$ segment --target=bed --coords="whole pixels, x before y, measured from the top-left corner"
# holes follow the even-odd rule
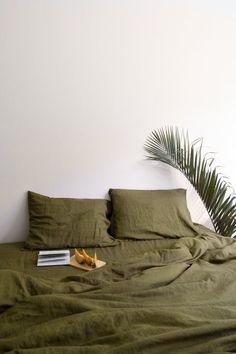
[[[97,257],[107,263],[105,267],[88,272],[70,266],[36,267],[38,249],[26,248],[24,242],[0,244],[0,353],[105,353],[109,354],[116,353],[124,354],[129,353],[231,353],[236,351],[236,244],[234,239],[218,235],[201,225],[193,224],[195,235],[189,231],[186,235],[169,237],[160,233],[154,239],[149,229],[146,235],[143,228],[139,234],[129,218],[127,225],[132,226],[127,232],[129,238],[120,236],[113,245],[96,246]],[[112,234],[116,233],[122,223],[118,216]],[[131,206],[126,202],[121,211],[126,215]],[[86,246],[85,250],[89,253],[94,252],[94,247]],[[136,232],[137,238],[129,236]],[[31,229],[34,226],[31,214]],[[142,215],[138,212],[140,224]],[[134,224],[140,228],[138,220]],[[71,256],[75,250],[71,247]],[[115,199],[112,207],[116,207]],[[145,211],[145,219],[149,217]]]

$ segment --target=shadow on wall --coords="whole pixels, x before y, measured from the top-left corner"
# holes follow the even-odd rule
[[[16,240],[25,240],[27,236],[29,227],[28,213],[28,209],[27,192],[25,192],[22,196],[22,198],[15,204],[15,208],[10,210],[10,214],[9,218],[6,219],[11,221],[10,225],[8,222],[7,232],[2,235],[1,242],[4,243],[12,242],[16,242]]]

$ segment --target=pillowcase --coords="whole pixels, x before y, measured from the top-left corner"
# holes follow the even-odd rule
[[[74,247],[84,247],[111,246],[118,243],[110,236],[107,231],[110,225],[108,217],[111,211],[111,206],[109,201],[101,199],[84,199],[62,198],[52,198],[29,191],[28,196],[29,217],[30,221],[29,234],[24,247],[31,249],[48,249]]]
[[[182,189],[164,190],[137,190],[115,189],[110,189],[109,192],[111,199],[113,209],[111,223],[111,233],[115,238],[146,239],[155,239],[161,236],[176,238],[184,236],[195,236],[197,232],[192,222],[186,201],[186,190]]]

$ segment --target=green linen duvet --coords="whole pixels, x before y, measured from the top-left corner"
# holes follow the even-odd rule
[[[97,249],[98,258],[107,262],[105,267],[91,272],[87,272],[68,266],[36,268],[37,252],[23,250],[23,243],[3,244],[0,248],[0,353],[50,354],[59,353],[105,353],[109,354],[188,353],[229,353],[236,352],[236,243],[233,239],[225,238],[204,230],[200,236],[169,239],[141,241],[122,241],[119,246]]]

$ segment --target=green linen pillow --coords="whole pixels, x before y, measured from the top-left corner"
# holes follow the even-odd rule
[[[110,236],[107,231],[110,225],[108,217],[111,210],[111,206],[109,201],[101,199],[84,199],[62,198],[52,198],[28,191],[29,222],[30,220],[29,234],[24,247],[31,249],[48,249],[74,247],[84,247],[111,246],[118,243]]]
[[[111,221],[111,233],[115,238],[146,239],[154,239],[162,236],[176,238],[184,236],[195,236],[197,232],[191,220],[191,216],[187,207],[186,198],[186,190],[182,189],[162,190],[137,190],[115,189],[110,189],[109,192],[111,198],[113,211]]]

